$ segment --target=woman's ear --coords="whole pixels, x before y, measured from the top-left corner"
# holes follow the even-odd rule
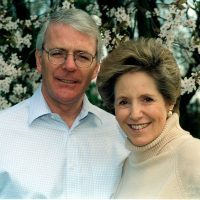
[[[173,113],[174,105],[175,104],[173,104],[169,106],[169,111],[170,109]]]
[[[174,103],[173,105],[169,105],[167,111],[167,118],[171,117],[173,113]]]

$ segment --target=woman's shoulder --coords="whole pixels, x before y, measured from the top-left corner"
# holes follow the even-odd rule
[[[194,137],[190,135],[188,135],[182,140],[176,148],[176,156],[179,163],[183,163],[187,164],[198,163],[199,167],[200,165],[200,139]],[[200,171],[200,166],[199,169]]]
[[[193,198],[200,197],[200,139],[195,138],[191,136],[186,138],[183,143],[181,143],[177,149],[176,160],[177,174],[179,178],[181,184],[188,198]]]
[[[194,136],[188,135],[180,144],[178,147],[178,150],[179,156],[182,156],[186,158],[187,156],[192,157],[196,156],[200,156],[200,139],[196,138],[192,137]]]

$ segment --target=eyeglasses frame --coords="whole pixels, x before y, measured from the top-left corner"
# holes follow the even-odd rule
[[[57,48],[49,49],[49,50],[43,47],[42,46],[42,51],[45,51],[47,53],[49,62],[51,62],[52,64],[56,64],[54,63],[53,63],[50,61],[50,53],[52,50],[56,50],[56,49],[60,50],[65,51],[65,50]],[[81,66],[77,65],[75,56],[77,55],[73,53],[67,53],[66,51],[65,61],[64,62],[59,65],[61,65],[65,63],[67,58],[67,55],[73,55],[73,57],[74,63],[78,66],[76,67],[83,68]],[[87,68],[91,67],[91,66],[93,62],[96,57],[96,53],[94,56],[91,54],[87,52],[83,52],[89,54],[89,56],[90,54],[92,59],[90,65],[88,67],[84,67]],[[79,53],[82,52],[84,51],[80,51]]]

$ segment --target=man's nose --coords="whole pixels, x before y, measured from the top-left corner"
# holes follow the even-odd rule
[[[66,57],[65,62],[63,64],[63,68],[68,70],[69,71],[73,71],[77,69],[77,66],[74,59],[74,55],[72,54],[67,54]]]

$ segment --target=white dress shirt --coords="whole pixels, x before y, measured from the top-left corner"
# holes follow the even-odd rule
[[[71,128],[68,128],[66,124],[59,115],[51,112],[45,101],[41,92],[41,86],[32,97],[12,107],[0,112],[0,171],[4,181],[0,185],[0,197],[7,198],[105,198],[110,198],[118,185],[124,160],[125,160],[129,153],[124,144],[124,136],[120,131],[116,122],[114,116],[95,106],[90,103],[85,94],[83,107],[80,114],[76,119]]]

